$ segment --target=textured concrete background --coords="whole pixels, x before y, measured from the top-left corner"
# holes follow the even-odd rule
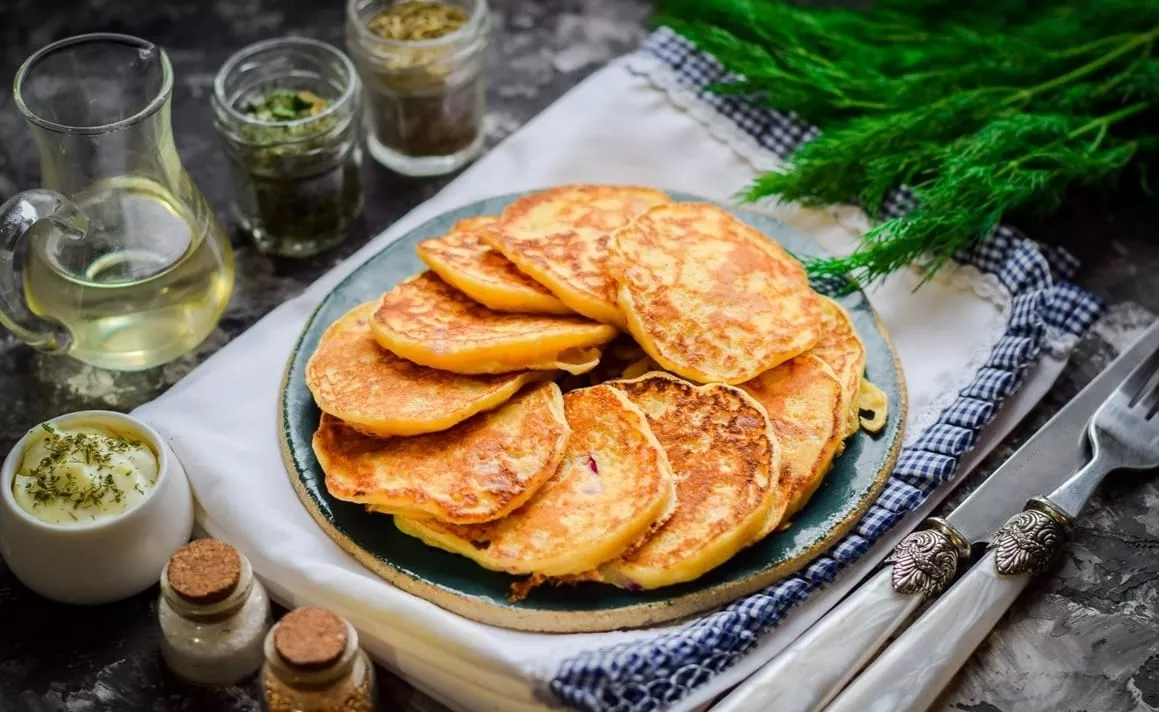
[[[1063,565],[1053,576],[1031,588],[988,640],[936,708],[977,712],[1112,712],[1159,709],[1159,491],[1153,478],[1133,475],[1107,485],[1083,519]],[[204,712],[258,710],[255,684],[215,691],[191,688],[167,675],[157,653],[154,592],[96,609],[55,606],[27,592],[0,563],[0,709],[4,711]],[[11,78],[22,58],[54,39],[90,31],[126,32],[154,40],[168,49],[175,67],[174,130],[185,165],[219,214],[227,215],[229,188],[225,165],[210,120],[208,97],[212,76],[229,54],[251,41],[287,34],[311,36],[342,46],[342,2],[150,0],[6,0],[0,7],[0,78]],[[238,280],[233,300],[219,328],[197,352],[146,375],[118,377],[37,355],[5,334],[0,336],[0,446],[5,452],[29,425],[65,411],[94,407],[131,408],[176,381],[199,362],[442,186],[446,180],[412,181],[390,176],[369,161],[365,171],[367,205],[365,225],[338,251],[303,263],[266,259],[237,240]],[[1024,225],[1034,236],[1068,245],[1085,263],[1079,281],[1109,302],[1109,313],[1082,343],[1057,386],[1012,437],[951,500],[955,502],[1086,383],[1151,320],[1159,305],[1159,257],[1154,206],[1120,196],[1109,200],[1075,199],[1053,220]],[[643,0],[499,0],[495,59],[486,124],[489,145],[505,137],[606,60],[630,50],[643,35],[650,3]],[[0,98],[0,201],[37,183],[36,154],[7,91]],[[442,708],[381,670],[380,710],[436,711]]]

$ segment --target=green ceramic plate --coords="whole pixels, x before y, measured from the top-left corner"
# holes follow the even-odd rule
[[[325,328],[352,307],[374,299],[406,277],[424,269],[414,250],[420,240],[445,233],[456,221],[469,216],[497,214],[519,194],[485,199],[434,218],[391,244],[352,273],[325,298],[308,322],[290,357],[280,399],[283,449],[290,477],[304,505],[327,534],[364,565],[394,585],[469,618],[509,628],[557,632],[597,631],[648,625],[677,619],[719,606],[763,587],[801,568],[851,529],[882,487],[897,456],[905,413],[905,392],[900,367],[889,341],[863,294],[857,293],[843,299],[867,348],[867,376],[889,396],[891,409],[888,425],[878,436],[855,434],[816,494],[787,531],[772,535],[696,581],[647,592],[632,593],[594,583],[561,588],[541,587],[520,603],[509,602],[505,596],[515,577],[482,569],[469,560],[428,546],[399,532],[387,517],[366,512],[362,507],[333,499],[324,488],[323,475],[310,446],[320,415],[304,382],[304,368]],[[818,256],[824,252],[813,242],[771,218],[724,205],[740,219],[767,234],[798,256]],[[673,193],[674,199],[689,201],[696,197]]]

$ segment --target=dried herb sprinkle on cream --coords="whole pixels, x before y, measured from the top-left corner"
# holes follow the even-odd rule
[[[30,514],[49,523],[61,523],[66,519],[80,522],[79,514],[89,521],[115,515],[142,498],[154,484],[158,473],[156,457],[145,443],[97,426],[59,429],[49,424],[43,424],[26,449],[13,483],[13,494],[19,505]]]

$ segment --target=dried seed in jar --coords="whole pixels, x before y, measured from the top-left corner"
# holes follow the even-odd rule
[[[431,2],[424,0],[408,0],[391,6],[379,13],[368,23],[367,28],[376,35],[385,39],[399,41],[420,41],[434,39],[450,34],[467,23],[467,15],[461,7],[440,2]]]
[[[368,679],[349,689],[337,694],[323,690],[296,691],[273,679],[267,679],[264,688],[266,707],[266,712],[298,712],[305,707],[314,710],[323,708],[327,712],[373,712],[375,706],[372,697],[372,688]]]

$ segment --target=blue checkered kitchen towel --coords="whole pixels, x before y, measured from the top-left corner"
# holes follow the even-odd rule
[[[1012,296],[1011,316],[1005,332],[971,384],[911,446],[905,447],[880,497],[850,534],[801,572],[662,637],[585,652],[565,660],[550,683],[553,693],[566,704],[591,712],[645,712],[663,710],[735,662],[755,645],[759,636],[777,626],[791,608],[834,579],[840,569],[864,555],[871,545],[955,472],[960,458],[974,445],[982,429],[1018,386],[1024,373],[1048,341],[1081,336],[1102,310],[1097,298],[1066,282],[1078,266],[1070,255],[1038,245],[1004,226],[989,240],[957,258],[995,276]],[[771,152],[782,158],[816,134],[816,130],[785,114],[705,91],[705,86],[729,78],[721,64],[666,27],[653,32],[639,51],[658,59],[674,71],[680,83]],[[894,216],[913,206],[913,194],[903,189],[894,194],[887,211]]]

